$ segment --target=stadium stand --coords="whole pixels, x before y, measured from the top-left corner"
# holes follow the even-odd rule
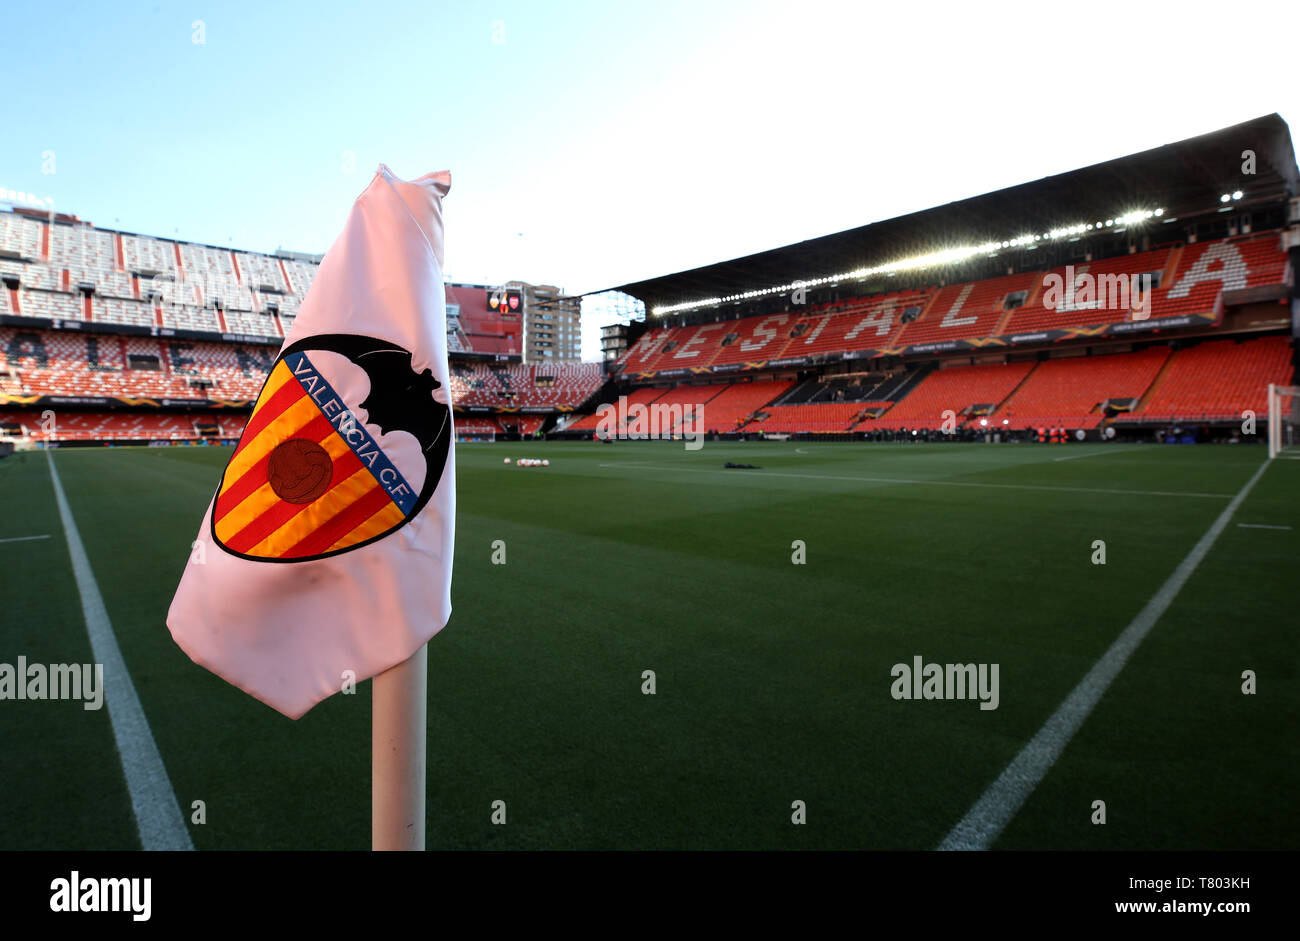
[[[1172,277],[1153,298],[1153,317],[1170,317],[1203,312],[1213,308],[1217,299],[1224,293],[1287,284],[1290,278],[1289,268],[1279,233],[1273,232],[1249,238],[1232,238],[1189,245],[1177,253]]]
[[[767,406],[760,409],[760,415],[753,421],[745,425],[742,430],[775,433],[809,432],[814,433],[845,433],[865,417],[867,410],[888,405],[888,402],[840,402],[778,406]]]
[[[235,252],[234,256],[240,281],[242,285],[253,291],[267,290],[279,293],[290,293],[292,289],[289,284],[280,260],[268,256],[244,252]]]
[[[541,428],[545,421],[545,416],[504,414],[497,417],[497,422],[503,431],[515,433],[526,436],[533,435]]]
[[[1293,380],[1294,229],[1290,178],[1273,166],[1234,197],[1224,190],[1200,139],[919,213],[620,288],[663,320],[622,333],[633,341],[607,372],[598,364],[520,364],[523,323],[518,312],[489,307],[490,287],[447,285],[450,391],[460,430],[482,434],[533,433],[548,426],[548,416],[606,401],[700,410],[709,433],[868,434],[941,429],[947,409],[961,428],[1067,426],[1093,433],[1163,422],[1231,422],[1247,409],[1263,414],[1266,383]],[[307,256],[269,255],[96,228],[74,217],[20,208],[0,215],[0,404],[31,406],[45,396],[239,403],[255,397],[281,338],[290,331],[318,266]],[[1276,115],[1215,134],[1284,141],[1290,155],[1289,133]],[[1129,160],[1142,193],[1117,186]],[[599,415],[589,414],[568,426],[580,434],[596,429]],[[1142,283],[1148,275],[1152,290],[1139,299],[1114,296]],[[1151,205],[1110,219],[1112,209]]]
[[[191,441],[206,438],[234,439],[239,436],[245,421],[245,416],[214,418],[209,414],[195,412],[175,413],[99,413],[59,410],[47,423],[40,412],[0,411],[0,425],[15,426],[24,434],[38,441],[145,441],[152,440]],[[205,425],[214,433],[204,434],[201,429]]]
[[[26,395],[95,395],[115,397],[218,398],[249,400],[257,396],[274,356],[272,349],[197,341],[172,341],[153,338],[26,330],[0,327],[0,349],[4,355],[3,361]]]
[[[708,432],[726,433],[735,431],[748,420],[762,406],[776,399],[795,383],[788,381],[753,381],[726,385],[708,401],[707,407],[703,410],[704,430]]]
[[[493,435],[503,432],[495,417],[466,416],[466,417],[457,416],[454,420],[456,430],[458,434]]]
[[[1017,333],[1115,322],[1132,319],[1132,308],[1119,300],[1133,301],[1132,276],[1153,273],[1152,284],[1157,284],[1164,277],[1171,254],[1171,249],[1163,248],[1138,254],[1060,267],[1048,272],[1024,305],[1014,311],[1002,332]],[[1055,277],[1063,289],[1055,292],[1046,290],[1049,277]],[[1075,282],[1073,289],[1068,283],[1071,273]],[[1121,292],[1119,278],[1124,281]]]
[[[622,412],[618,417],[617,429],[619,433],[625,432],[627,423],[624,418],[636,418],[632,411],[638,406],[651,404],[667,391],[665,388],[643,387],[634,391],[626,397],[626,402],[622,404]],[[579,431],[596,431],[599,425],[601,417],[598,411],[581,419],[570,426],[570,430]]]
[[[475,407],[538,408],[577,407],[587,400],[604,383],[604,375],[599,364],[566,363],[546,364],[474,364],[454,364],[450,378],[453,400],[457,405]]]
[[[998,405],[1008,398],[1026,377],[1035,364],[1031,362],[1022,363],[962,366],[940,369],[930,373],[904,398],[887,411],[881,418],[867,420],[863,424],[873,429],[921,429],[940,430],[945,419],[944,412],[951,409],[958,424],[964,420],[964,414],[977,405]]]
[[[1072,429],[1096,427],[1107,416],[1103,407],[1108,400],[1140,398],[1151,384],[1169,356],[1167,346],[1157,346],[1136,352],[1049,360],[1038,364],[1010,398],[989,417],[991,423],[999,424],[1005,417],[1013,428],[1048,426],[1064,426]]]
[[[1245,410],[1252,410],[1258,416],[1267,416],[1267,386],[1270,382],[1282,385],[1292,384],[1294,374],[1291,346],[1286,336],[1273,336],[1242,340],[1215,340],[1175,352],[1136,410],[1123,420],[1150,421],[1241,421]]]
[[[1224,293],[1271,287],[1279,298],[1292,275],[1277,231],[1245,237],[1233,237],[1176,247],[1164,247],[1124,256],[946,286],[934,291],[905,291],[814,306],[799,314],[778,313],[686,326],[662,327],[646,332],[616,363],[626,376],[650,376],[666,371],[750,364],[756,369],[768,363],[873,350],[898,350],[955,340],[980,340],[992,337],[1198,314],[1218,316]],[[1073,291],[1050,291],[1051,279],[1062,286],[1071,274],[1076,285]],[[1135,311],[1133,302],[1147,293],[1141,287],[1150,283],[1147,309]]]

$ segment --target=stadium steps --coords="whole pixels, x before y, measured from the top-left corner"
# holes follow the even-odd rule
[[[1140,398],[1133,412],[1140,412],[1153,397],[1168,375],[1176,355],[1172,352],[1166,359],[1151,384]]]
[[[1042,288],[1045,273],[1039,272],[1029,291],[1024,302],[1018,307],[1004,310],[990,336],[1001,336],[1006,334],[1008,324],[1016,312],[1036,299]]]
[[[1038,276],[1021,305],[1015,308],[1004,311],[991,335],[996,336],[1006,335],[1011,320],[1017,313],[1036,304],[1043,289],[1044,282],[1047,272],[1038,272]]]
[[[903,373],[903,380],[893,389],[883,386],[877,390],[878,397],[883,400],[888,400],[892,401],[891,409],[907,396],[911,392],[934,370],[935,366],[926,366],[917,369],[911,373]],[[888,410],[883,414],[888,414]]]
[[[1004,407],[1015,398],[1017,394],[1021,391],[1034,375],[1042,364],[1038,362],[1024,375],[1020,381],[1011,391],[1008,395],[1001,400],[989,414],[994,415],[999,414]]]
[[[815,377],[795,385],[780,396],[774,401],[767,403],[768,406],[780,406],[796,404],[803,404],[816,395],[820,384],[820,380]]]
[[[1170,259],[1162,276],[1161,286],[1166,289],[1174,285],[1178,274],[1183,256],[1185,253],[1185,245],[1180,244],[1175,247],[1171,253]]]

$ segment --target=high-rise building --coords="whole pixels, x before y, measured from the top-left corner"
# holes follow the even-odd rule
[[[581,306],[579,297],[566,296],[561,289],[552,285],[535,285],[514,281],[506,285],[506,289],[520,292],[523,324],[523,361],[527,363],[550,362],[575,362],[581,360]]]

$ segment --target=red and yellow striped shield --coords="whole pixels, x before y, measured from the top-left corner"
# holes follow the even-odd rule
[[[416,497],[374,439],[353,420],[351,412],[315,368],[304,351],[280,359],[273,368],[222,479],[213,507],[212,532],[219,546],[238,556],[267,561],[303,561],[348,550],[393,530],[405,522]]]

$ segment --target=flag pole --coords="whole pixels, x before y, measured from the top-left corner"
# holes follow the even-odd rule
[[[374,677],[372,685],[372,850],[425,850],[427,642],[412,657]]]

